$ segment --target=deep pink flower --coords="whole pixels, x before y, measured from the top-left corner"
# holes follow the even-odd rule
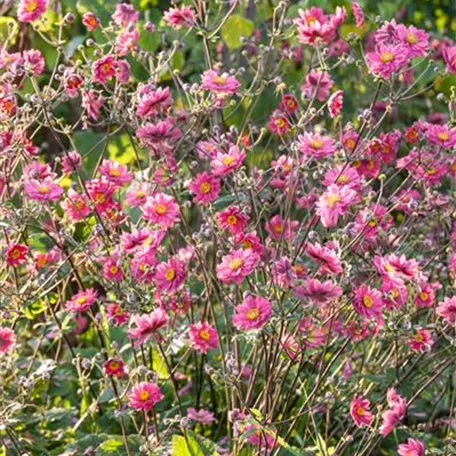
[[[304,135],[298,136],[298,143],[299,149],[305,156],[312,157],[318,160],[327,156],[333,155],[336,151],[335,143],[333,139],[328,136],[324,136],[317,133],[304,133]]]
[[[143,217],[148,220],[164,229],[172,227],[180,218],[179,207],[175,201],[174,197],[168,195],[163,193],[158,193],[148,198],[147,199],[145,204],[142,208]]]
[[[318,271],[322,274],[332,274],[336,275],[341,273],[343,269],[342,268],[341,261],[338,255],[335,251],[328,248],[317,243],[314,244],[308,243],[306,247],[306,254],[318,263],[319,267]]]
[[[88,216],[92,211],[91,207],[87,203],[87,199],[85,195],[81,195],[71,188],[67,192],[67,197],[61,204],[62,207],[66,212],[70,219],[76,222],[82,220]]]
[[[126,376],[125,367],[125,365],[123,361],[119,359],[113,358],[109,358],[109,359],[105,361],[103,366],[104,368],[105,373],[109,376],[114,376],[120,378]]]
[[[217,348],[219,339],[216,329],[214,328],[206,322],[198,322],[198,323],[190,325],[189,334],[190,340],[194,349],[203,353],[207,353],[209,350]]]
[[[305,80],[305,84],[301,86],[301,90],[305,96],[309,99],[311,99],[315,97],[318,101],[322,102],[326,100],[334,83],[329,74],[329,73],[316,70],[312,69],[306,77]]]
[[[93,90],[82,90],[82,106],[86,111],[89,118],[96,121],[100,118],[100,112],[101,108],[104,104],[104,97],[99,93]]]
[[[269,431],[263,427],[255,424],[248,424],[243,428],[242,433],[247,442],[248,442],[260,451],[260,454],[269,454],[268,449],[272,448],[276,441],[276,437]]]
[[[9,266],[17,266],[22,264],[26,261],[26,257],[29,250],[28,246],[23,244],[13,243],[7,248],[6,253],[6,264]]]
[[[269,300],[259,296],[248,295],[242,303],[235,308],[235,312],[233,316],[233,325],[240,330],[249,330],[262,328],[270,319],[272,315],[272,305]]]
[[[179,8],[175,7],[170,9],[164,13],[164,19],[168,26],[170,26],[178,30],[183,27],[188,28],[195,25],[196,21],[194,13],[191,7],[183,5]]]
[[[154,88],[147,86],[141,91],[136,111],[137,116],[141,119],[153,117],[160,112],[166,112],[172,104],[172,99],[169,87],[161,88],[163,87]]]
[[[125,3],[117,3],[115,12],[112,16],[112,18],[117,25],[122,27],[126,27],[130,24],[134,24],[138,21],[139,17],[139,12],[135,9],[133,5]]]
[[[448,125],[429,125],[425,133],[426,139],[432,144],[443,147],[449,149],[456,145],[456,128],[449,128]]]
[[[119,304],[113,303],[114,304],[109,304],[106,309],[107,310],[107,314],[110,321],[114,322],[114,325],[119,326],[120,326],[127,322],[129,317],[128,313],[124,310],[122,308]]]
[[[233,145],[229,149],[227,153],[222,152],[218,152],[215,157],[211,161],[211,167],[212,173],[216,176],[221,176],[229,174],[241,167],[246,156],[245,150],[237,148],[237,146]]]
[[[362,27],[364,24],[365,16],[362,8],[357,2],[353,2],[351,5],[352,12],[355,19],[355,23],[357,27]]]
[[[366,59],[369,70],[372,74],[384,79],[388,79],[393,73],[397,73],[407,62],[407,49],[405,49],[403,45],[379,45],[374,52],[367,53]]]
[[[225,230],[229,230],[230,234],[238,234],[244,232],[249,220],[249,217],[241,212],[236,206],[230,206],[217,214],[218,222],[221,228]]]
[[[429,36],[425,31],[412,26],[407,27],[403,24],[399,24],[396,29],[396,34],[397,38],[401,43],[407,52],[408,59],[411,59],[425,55],[429,48]]]
[[[382,414],[382,423],[379,429],[379,433],[385,438],[400,422],[404,418],[406,411],[407,405],[406,401],[403,397],[398,394],[394,388],[390,388],[387,393],[387,400],[389,408],[384,412]]]
[[[58,185],[50,178],[46,178],[42,180],[33,179],[27,180],[24,184],[24,190],[26,194],[30,199],[41,202],[46,201],[55,201],[59,200],[61,196],[64,191],[64,189]]]
[[[79,312],[83,312],[89,309],[94,303],[98,297],[98,293],[92,288],[88,288],[79,292],[71,297],[71,299],[67,301],[65,305],[65,309],[69,312],[77,313]]]
[[[233,283],[240,285],[246,276],[250,275],[255,268],[259,260],[259,256],[250,249],[240,249],[232,252],[222,258],[222,262],[216,268],[218,279],[225,283]]]
[[[0,354],[2,353],[6,353],[11,351],[15,345],[16,341],[15,334],[13,330],[9,328],[4,327],[0,327]]]
[[[40,51],[35,49],[31,49],[23,52],[23,59],[24,69],[29,72],[35,76],[39,75],[43,73],[45,67],[45,63],[43,55]]]
[[[398,456],[424,456],[425,452],[425,446],[422,441],[415,439],[408,438],[407,443],[401,444],[398,447]]]
[[[326,228],[330,228],[337,225],[339,217],[345,215],[349,207],[354,203],[357,192],[347,187],[339,187],[333,183],[327,188],[326,192],[322,194],[317,203],[317,209],[316,211],[321,220],[322,225]]]
[[[445,62],[447,66],[448,71],[451,73],[455,74],[456,72],[456,45],[454,46],[446,46],[442,51],[442,55]]]
[[[134,340],[135,346],[139,346],[147,341],[152,337],[157,337],[159,336],[158,332],[168,323],[169,318],[165,311],[162,308],[158,308],[149,314],[144,314],[140,316],[132,316],[132,323],[136,326],[128,329],[128,336]]]
[[[296,229],[300,223],[297,221],[293,221],[289,219],[283,220],[281,216],[278,214],[274,216],[266,223],[265,228],[269,234],[271,238],[277,241],[283,240],[290,240],[294,238],[296,233]]]
[[[157,266],[155,279],[158,290],[166,292],[172,292],[177,290],[183,283],[186,277],[186,263],[179,259],[175,258],[171,258],[166,262],[162,263]]]
[[[187,411],[187,416],[190,420],[203,424],[210,424],[216,421],[215,418],[214,413],[207,410],[203,409],[196,410],[195,408],[188,408]]]
[[[40,18],[45,12],[48,4],[48,0],[20,0],[18,7],[18,11],[17,16],[19,21],[24,22],[33,22]]]
[[[125,203],[133,207],[137,207],[142,206],[146,202],[148,197],[152,195],[152,188],[149,182],[134,182],[128,189],[125,198]]]
[[[328,169],[325,174],[322,184],[329,187],[332,183],[342,187],[346,186],[355,190],[359,190],[361,187],[361,179],[356,169],[352,167],[343,165],[339,165],[334,168]]]
[[[167,120],[159,121],[155,124],[148,122],[141,127],[136,132],[136,136],[146,145],[152,148],[155,146],[171,142],[171,143],[177,141],[182,135],[181,130],[176,126],[174,121],[170,118],[165,119]]]
[[[82,158],[80,154],[76,151],[69,151],[68,154],[63,157],[62,162],[62,171],[69,174],[75,171],[79,170],[82,164]]]
[[[220,75],[218,71],[211,69],[206,71],[202,74],[201,81],[201,89],[225,95],[228,94],[233,94],[237,93],[238,89],[241,85],[235,77],[231,76],[227,73],[223,73]]]
[[[118,63],[115,58],[111,54],[101,58],[93,63],[92,68],[93,79],[101,83],[104,83],[109,80],[116,76],[116,74]]]
[[[124,277],[124,272],[120,265],[120,258],[118,254],[114,252],[110,257],[104,258],[103,265],[103,273],[105,278],[111,281],[118,282],[122,281]]]
[[[429,349],[433,343],[431,332],[427,330],[422,328],[416,328],[414,334],[408,339],[408,343],[411,349],[418,352],[422,353]]]
[[[356,311],[362,316],[366,318],[376,317],[380,317],[381,315],[383,304],[381,293],[378,290],[374,289],[367,285],[363,285],[355,290],[354,297],[353,305]]]
[[[129,81],[131,73],[131,70],[130,65],[127,60],[119,60],[117,63],[116,73],[116,77],[119,84],[127,84]]]
[[[456,323],[456,296],[454,297],[446,297],[443,301],[438,304],[436,311],[437,315],[443,318],[448,324],[453,325]]]
[[[211,176],[208,172],[204,172],[197,175],[189,185],[189,190],[195,195],[193,200],[195,203],[199,203],[203,205],[206,205],[216,200],[220,192],[220,188],[221,186],[220,181],[217,177]]]
[[[285,94],[279,104],[279,106],[280,110],[287,113],[288,114],[292,114],[296,112],[298,110],[299,106],[298,101],[294,95],[290,94]]]
[[[99,19],[95,14],[91,12],[87,12],[86,14],[85,12],[82,18],[82,22],[86,27],[88,31],[93,31],[98,28],[100,24],[100,20]]]
[[[378,272],[384,279],[396,283],[400,283],[412,280],[418,276],[419,272],[419,266],[416,260],[412,259],[407,259],[404,255],[398,256],[394,254],[390,254],[382,257],[378,255],[374,256],[374,264]]]
[[[126,165],[122,165],[115,161],[104,159],[99,169],[100,174],[106,178],[110,182],[114,184],[115,186],[122,187],[131,181],[133,177],[129,171]]]
[[[343,97],[344,91],[342,90],[338,90],[332,94],[328,101],[328,110],[331,118],[335,117],[339,114],[343,107]]]
[[[300,299],[308,299],[320,305],[325,305],[337,300],[342,295],[343,291],[337,284],[329,280],[323,282],[317,279],[308,278],[306,281],[305,286],[297,286],[294,290],[295,295]]]
[[[137,410],[141,410],[148,411],[152,410],[154,406],[164,398],[164,396],[161,392],[159,387],[155,384],[151,382],[142,382],[132,388],[132,392],[128,395],[129,401],[129,406]]]
[[[351,402],[350,409],[350,414],[355,423],[357,427],[370,426],[372,422],[374,417],[370,410],[370,401],[362,397],[354,397]]]
[[[286,113],[279,109],[275,109],[272,113],[269,119],[268,124],[269,129],[274,133],[281,135],[285,134],[290,128],[290,124]]]

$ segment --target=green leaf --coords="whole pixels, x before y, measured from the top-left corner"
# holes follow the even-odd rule
[[[248,37],[252,34],[255,29],[255,24],[251,21],[240,15],[232,15],[226,22],[223,26],[221,30],[221,36],[223,40],[227,45],[230,50],[236,49],[242,45],[241,41],[241,37]]]
[[[206,456],[199,446],[195,439],[188,435],[188,445],[184,436],[174,435],[172,439],[172,451],[171,456]]]
[[[19,29],[17,21],[12,17],[5,16],[0,18],[0,42],[5,43],[9,36],[9,44],[15,44]]]
[[[101,451],[105,453],[113,453],[117,451],[118,449],[124,445],[122,438],[120,436],[118,437],[111,438],[103,442],[97,449],[97,451]]]

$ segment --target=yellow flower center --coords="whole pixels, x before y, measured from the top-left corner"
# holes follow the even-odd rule
[[[234,161],[234,158],[231,156],[228,156],[224,157],[222,161],[226,166],[230,166]]]
[[[145,401],[149,399],[150,397],[150,393],[148,391],[144,390],[140,392],[139,395],[140,400]]]
[[[227,223],[232,226],[237,224],[238,220],[236,216],[235,215],[231,215],[227,217]]]
[[[410,32],[406,35],[405,40],[406,42],[413,45],[414,44],[416,44],[419,40],[416,34]]]
[[[209,341],[210,339],[210,335],[208,330],[201,330],[199,334],[200,338],[205,341]]]
[[[341,197],[338,195],[329,195],[327,199],[327,203],[329,208],[334,208],[337,203],[341,201]]]
[[[112,274],[116,274],[119,270],[118,266],[114,265],[112,265],[109,269],[109,270]]]
[[[32,0],[26,4],[25,9],[28,13],[34,12],[37,8],[38,6],[38,2],[36,0],[34,1]]]
[[[312,148],[317,149],[321,149],[323,145],[324,144],[322,140],[312,139],[314,140],[309,141],[309,145],[310,144]]]
[[[176,274],[174,269],[172,267],[165,272],[165,276],[166,280],[171,281],[174,279]]]
[[[237,270],[241,268],[243,266],[244,262],[241,258],[234,258],[234,259],[230,261],[229,266],[230,269],[233,270]]]
[[[249,310],[248,311],[246,314],[247,319],[250,321],[256,320],[259,317],[260,313],[258,308],[253,308]]]
[[[426,292],[421,292],[420,294],[420,298],[424,301],[425,301],[429,298],[429,294]]]
[[[114,177],[118,177],[122,174],[121,173],[118,169],[114,168],[110,170],[110,175]]]
[[[211,190],[211,184],[208,182],[203,182],[200,186],[200,191],[204,194],[208,194]]]
[[[217,85],[222,85],[226,83],[226,78],[221,76],[216,76],[214,79],[214,83]]]
[[[371,308],[373,306],[374,302],[374,301],[371,296],[367,295],[363,295],[363,301],[362,299],[364,307]]]
[[[44,185],[40,185],[38,188],[38,192],[41,194],[48,194],[50,192],[50,188],[49,187]]]
[[[15,259],[19,258],[21,253],[19,249],[18,248],[14,248],[10,253],[10,257],[13,259]]]
[[[384,52],[380,54],[380,60],[384,63],[389,63],[393,61],[394,59],[395,58],[393,53],[391,52]]]
[[[111,361],[109,364],[109,368],[113,370],[117,370],[120,366],[119,362],[115,361]]]
[[[439,132],[437,135],[438,139],[442,141],[447,141],[449,138],[449,136],[448,132]]]
[[[364,416],[365,414],[365,409],[364,411],[363,407],[359,406],[356,411],[357,415],[360,416]]]
[[[337,182],[343,184],[344,184],[348,182],[349,182],[349,177],[347,175],[343,174],[341,175],[337,178]]]
[[[155,212],[160,215],[163,215],[167,213],[167,207],[165,205],[161,204],[157,204],[155,208]]]
[[[79,305],[82,305],[86,303],[87,302],[87,298],[86,296],[82,296],[76,299],[76,303]]]

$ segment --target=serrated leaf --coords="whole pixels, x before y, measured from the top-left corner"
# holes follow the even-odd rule
[[[252,34],[255,29],[255,24],[248,19],[240,15],[232,15],[226,22],[223,26],[221,30],[221,36],[223,40],[227,45],[230,50],[236,49],[242,45],[241,40],[242,37],[248,37]]]

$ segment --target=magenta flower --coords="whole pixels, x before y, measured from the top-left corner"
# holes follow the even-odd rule
[[[9,328],[4,327],[0,327],[0,354],[3,353],[7,353],[11,351],[14,347],[16,342],[15,334],[13,330]]]
[[[446,46],[442,51],[442,55],[445,62],[447,66],[448,71],[451,73],[455,74],[456,72],[456,45],[454,46]]]
[[[201,81],[201,88],[215,93],[224,95],[237,93],[238,89],[241,85],[235,77],[231,76],[227,73],[223,73],[220,75],[218,71],[211,69],[206,71],[202,74]]]
[[[294,221],[287,219],[283,221],[282,217],[278,214],[274,216],[266,223],[265,228],[269,234],[271,238],[277,241],[284,240],[291,240],[295,237],[297,226],[298,228],[299,223],[298,221]]]
[[[431,333],[427,330],[422,328],[416,328],[414,334],[408,339],[408,343],[411,349],[417,352],[422,353],[429,349],[433,345],[433,341]]]
[[[165,12],[163,18],[167,25],[177,30],[184,28],[188,28],[196,24],[196,21],[194,13],[191,7],[183,5],[179,8],[172,8]]]
[[[109,358],[109,359],[105,361],[103,365],[105,373],[109,376],[114,376],[120,378],[126,376],[125,368],[125,364],[122,360],[113,358]]]
[[[116,74],[118,63],[112,55],[108,55],[98,60],[93,63],[92,68],[93,79],[101,83],[104,83],[109,80],[116,76]]]
[[[164,396],[157,385],[151,382],[144,381],[133,387],[132,392],[128,395],[129,401],[129,406],[137,410],[141,410],[148,411],[152,410],[156,404],[162,400]]]
[[[127,312],[124,310],[122,308],[119,304],[113,303],[114,304],[109,304],[106,308],[107,313],[109,320],[113,322],[115,326],[120,326],[124,324],[128,321],[129,316]]]
[[[339,187],[335,184],[331,184],[319,199],[317,203],[317,213],[321,219],[322,225],[326,228],[330,228],[337,225],[339,217],[345,215],[349,207],[354,203],[356,195],[355,191],[347,187]]]
[[[169,318],[165,311],[161,308],[158,308],[149,314],[144,314],[140,316],[133,316],[132,321],[135,326],[128,330],[128,336],[133,340],[136,347],[148,341],[152,337],[158,338],[159,336],[158,332],[169,322]]]
[[[29,250],[28,246],[22,244],[14,243],[9,245],[6,251],[6,264],[9,266],[18,266],[22,264],[26,261],[26,256]]]
[[[328,110],[331,118],[333,118],[337,116],[341,111],[343,107],[343,97],[344,91],[342,90],[338,90],[332,94],[328,101]]]
[[[197,411],[195,408],[188,408],[187,411],[187,416],[190,420],[203,424],[210,424],[216,421],[215,418],[214,413],[204,409],[201,409]]]
[[[279,135],[283,135],[290,129],[290,124],[286,113],[279,109],[275,109],[272,113],[269,119],[268,124],[269,129],[274,133]]]
[[[45,12],[48,4],[48,0],[20,0],[18,7],[17,17],[19,21],[24,22],[33,22],[40,18]]]
[[[448,125],[429,125],[425,133],[426,139],[432,144],[443,147],[449,149],[456,145],[456,128],[449,128]]]
[[[407,443],[401,444],[398,447],[398,456],[424,456],[425,452],[425,446],[422,441],[415,439],[408,438]]]
[[[335,143],[333,139],[328,136],[324,136],[317,133],[304,133],[304,135],[298,136],[298,142],[299,150],[306,156],[312,157],[317,160],[334,154],[336,151]]]
[[[120,259],[119,255],[115,253],[109,257],[104,258],[103,265],[103,269],[104,277],[108,280],[115,282],[119,282],[123,280],[124,276],[124,272],[120,265]]]
[[[216,155],[211,161],[211,166],[212,174],[216,176],[221,176],[229,174],[234,171],[241,167],[246,156],[245,150],[241,149],[234,145],[229,148],[229,150],[227,153],[219,152]]]
[[[355,290],[354,297],[353,305],[356,311],[363,317],[367,318],[376,317],[380,317],[381,315],[383,304],[381,293],[378,290],[374,289],[367,285],[363,285]]]
[[[70,151],[68,154],[63,157],[62,162],[62,170],[64,173],[71,174],[71,173],[80,169],[82,164],[82,158],[80,154],[78,152],[74,151]]]
[[[101,108],[104,104],[104,97],[99,93],[93,90],[84,90],[82,93],[82,106],[86,111],[89,118],[96,121],[100,118],[100,112]]]
[[[129,171],[126,165],[122,165],[115,161],[107,160],[103,160],[103,161],[99,169],[100,174],[106,178],[110,182],[114,184],[115,186],[122,187],[131,181],[133,177]]]
[[[135,24],[139,18],[139,12],[135,9],[133,5],[125,3],[119,3],[116,5],[116,9],[112,17],[113,21],[120,27],[126,27],[131,24]]]
[[[23,52],[23,59],[24,69],[28,72],[35,76],[39,75],[43,73],[45,67],[45,63],[43,55],[40,51],[35,49],[32,49],[27,51]]]
[[[425,31],[412,26],[407,27],[403,24],[399,24],[396,29],[396,36],[398,40],[403,46],[407,52],[408,59],[412,59],[416,57],[424,56],[427,52],[429,48],[429,35]]]
[[[407,62],[408,53],[406,48],[402,45],[393,45],[383,44],[385,45],[380,45],[376,48],[375,52],[371,52],[366,55],[366,59],[369,70],[371,73],[383,79],[388,79],[393,73],[397,73],[400,69],[404,67]]]
[[[404,255],[398,256],[394,254],[390,254],[382,257],[378,255],[374,257],[374,264],[379,274],[386,280],[401,284],[405,281],[410,281],[417,277],[420,271],[417,261],[413,259],[407,259]]]
[[[322,102],[326,100],[334,83],[329,74],[329,73],[312,69],[306,77],[305,80],[305,84],[301,86],[301,91],[309,100],[315,97],[318,101]]]
[[[370,426],[372,422],[374,417],[370,410],[370,401],[362,397],[353,397],[350,407],[350,414],[355,423],[358,428],[364,426]]]
[[[86,14],[85,12],[82,18],[82,22],[86,27],[88,31],[93,31],[98,28],[100,24],[100,20],[99,19],[95,14],[91,12],[87,12]]]
[[[177,127],[172,119],[168,118],[167,120],[159,121],[155,124],[148,122],[136,131],[136,136],[146,145],[152,148],[155,146],[168,142],[173,142],[179,139],[182,135],[181,130]]]
[[[204,354],[208,352],[208,350],[215,349],[217,348],[219,339],[216,329],[214,328],[206,322],[198,322],[198,323],[190,325],[189,330],[189,334],[190,340],[194,349]]]
[[[244,232],[247,226],[249,219],[249,217],[241,212],[236,206],[230,206],[217,214],[218,222],[221,228],[225,230],[229,230],[230,234],[238,234]]]
[[[217,177],[211,176],[208,172],[204,172],[197,175],[189,185],[189,190],[195,195],[193,200],[195,203],[199,203],[203,205],[206,205],[216,200],[220,192],[220,188],[221,186],[220,181]]]
[[[262,297],[250,295],[245,298],[243,302],[235,308],[235,312],[232,319],[235,327],[240,330],[254,330],[261,329],[270,319],[272,315],[272,305],[270,301]]]
[[[162,88],[160,87],[156,89],[146,85],[141,92],[136,111],[138,118],[143,119],[155,116],[160,112],[166,112],[168,108],[172,105],[172,99],[170,90],[168,87]]]
[[[407,404],[405,399],[397,393],[395,389],[392,388],[387,391],[387,400],[389,408],[384,412],[382,414],[382,423],[379,429],[379,433],[385,438],[400,422],[404,417],[406,412]]]
[[[338,255],[335,251],[323,246],[318,243],[312,244],[308,243],[306,247],[306,254],[315,261],[316,261],[319,266],[318,271],[322,274],[332,274],[336,275],[341,273],[343,269],[342,268],[341,261]]]
[[[337,300],[342,295],[343,291],[337,284],[329,280],[323,282],[317,279],[307,278],[305,286],[296,286],[293,293],[300,299],[308,299],[320,305],[325,305]]]
[[[150,183],[144,182],[134,182],[128,189],[125,198],[125,203],[132,207],[139,207],[145,204],[148,197],[152,195],[152,188]]]
[[[92,306],[98,297],[98,293],[94,289],[88,288],[89,289],[83,290],[72,296],[72,298],[65,303],[65,309],[69,312],[77,313],[86,311]]]
[[[170,258],[166,263],[162,263],[157,266],[155,279],[156,281],[157,288],[159,291],[170,292],[174,292],[181,286],[184,281],[186,277],[186,263],[180,259],[174,258]]]
[[[437,315],[443,318],[448,324],[453,325],[456,323],[456,296],[454,297],[446,297],[443,301],[438,304],[436,311]]]
[[[357,2],[353,2],[351,5],[352,12],[355,19],[355,23],[357,27],[362,27],[364,24],[365,16],[362,8]]]
[[[241,284],[245,277],[251,274],[255,268],[259,260],[259,256],[250,249],[239,249],[223,257],[221,264],[217,265],[216,270],[218,279],[225,283],[229,284],[233,283],[239,285]]]
[[[43,202],[46,201],[55,201],[59,200],[61,196],[64,191],[64,189],[58,185],[50,178],[46,178],[42,180],[33,179],[27,180],[24,184],[24,189],[25,193],[31,200]]]
[[[87,199],[85,195],[81,195],[71,188],[67,192],[67,197],[61,204],[62,208],[63,208],[70,219],[76,222],[82,220],[90,214],[92,210],[90,206],[87,203]]]
[[[180,218],[179,207],[172,196],[162,193],[158,193],[148,198],[147,199],[145,204],[142,208],[143,217],[148,220],[164,229],[172,227]]]

